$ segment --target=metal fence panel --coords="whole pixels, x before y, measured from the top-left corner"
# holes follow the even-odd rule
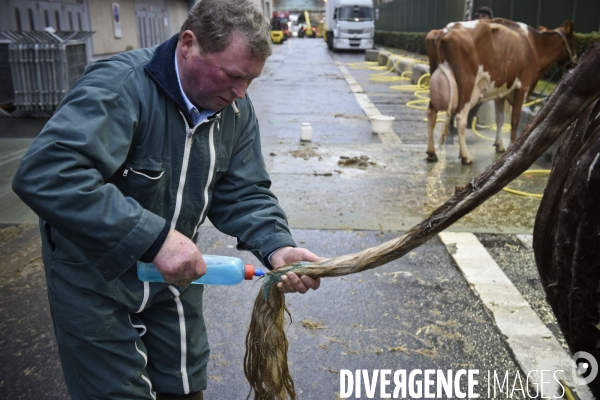
[[[8,104],[14,102],[14,97],[12,80],[11,71],[9,60],[9,43],[0,43],[0,104]]]
[[[83,42],[78,44],[71,44],[66,47],[66,64],[67,68],[66,81],[66,87],[70,88],[84,72],[87,65],[86,50],[86,46]]]
[[[52,114],[75,81],[82,75],[87,65],[86,48],[85,40],[94,32],[57,32],[33,31],[21,32],[1,31],[0,36],[2,40],[9,41],[8,50],[14,97],[13,102],[16,108],[12,115],[17,116],[25,114],[37,116],[46,116]]]

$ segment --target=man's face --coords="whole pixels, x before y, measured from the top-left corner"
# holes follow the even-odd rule
[[[490,15],[483,13],[480,13],[476,14],[476,19],[491,19]]]
[[[201,53],[199,45],[193,33],[188,30],[183,33],[177,48],[178,65],[183,91],[191,102],[200,109],[219,110],[233,102],[236,98],[243,99],[246,91],[252,80],[260,75],[266,60],[253,57],[244,38],[237,33],[233,33],[229,44],[224,50],[214,53]]]

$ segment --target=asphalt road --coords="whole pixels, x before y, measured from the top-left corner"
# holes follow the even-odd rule
[[[348,371],[364,370],[371,380],[375,371],[390,370],[388,392],[394,392],[393,372],[435,371],[471,374],[478,381],[471,389],[482,398],[527,397],[526,376],[549,354],[563,361],[564,370],[570,368],[562,334],[544,298],[531,249],[531,235],[539,200],[501,192],[450,228],[449,232],[474,233],[475,242],[481,246],[484,257],[468,263],[472,250],[462,242],[463,236],[437,237],[398,260],[378,268],[348,277],[324,279],[320,290],[303,295],[286,296],[293,320],[288,329],[290,367],[300,399],[338,399],[347,389]],[[259,118],[264,156],[273,181],[273,189],[287,213],[297,243],[326,258],[353,253],[395,238],[428,215],[454,192],[455,185],[464,185],[498,157],[490,143],[469,138],[474,165],[461,166],[456,145],[447,145],[439,152],[440,162],[431,165],[425,161],[426,135],[425,111],[405,107],[414,94],[390,89],[391,83],[370,81],[371,74],[383,72],[365,69],[363,53],[330,53],[322,40],[296,39],[275,47],[262,75],[249,91]],[[46,297],[45,279],[39,252],[36,217],[10,190],[10,180],[20,158],[41,124],[28,121],[13,121],[0,125],[0,202],[0,329],[0,397],[8,399],[69,399],[61,374]],[[234,287],[207,286],[205,308],[211,351],[206,399],[244,399],[249,389],[243,373],[244,340],[258,283],[246,282]],[[347,70],[380,113],[395,115],[395,140],[391,143],[372,133],[369,121],[343,70]],[[236,256],[257,265],[251,254],[235,251],[236,239],[223,235],[209,224],[201,229],[203,253]],[[511,184],[522,190],[542,193],[545,178],[526,176]],[[476,278],[489,276],[507,278],[504,293],[492,293],[496,279],[484,288]],[[349,398],[382,398],[381,381],[377,378],[376,392],[370,397],[361,371],[361,396],[354,391]],[[311,122],[314,138],[309,144],[299,142],[301,122]],[[506,376],[511,384],[493,396],[495,374],[501,382]],[[468,393],[466,374],[453,390]],[[407,392],[404,397],[422,398],[424,393]],[[533,168],[549,168],[543,160]],[[522,380],[522,392],[516,385],[518,375]],[[521,299],[517,306],[510,305],[515,298]]]

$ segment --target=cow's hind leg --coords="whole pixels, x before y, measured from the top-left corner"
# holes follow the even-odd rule
[[[495,119],[497,128],[496,131],[496,138],[494,144],[496,148],[496,152],[499,153],[505,152],[505,149],[503,145],[501,134],[502,127],[504,123],[505,99],[501,98],[495,100]]]
[[[437,115],[437,110],[434,109],[431,102],[427,111],[428,127],[428,145],[426,155],[427,153],[427,162],[434,162],[438,161],[438,159],[435,151],[434,140],[434,131]]]
[[[465,132],[468,118],[469,108],[470,110],[468,103],[456,116],[458,134],[459,142],[459,155],[463,164],[468,165],[472,164],[472,160],[467,147],[466,142]]]
[[[511,141],[510,145],[514,144],[516,140],[516,132],[519,124],[521,112],[522,107],[525,99],[526,89],[521,88],[520,90],[516,92],[512,106],[511,123]]]

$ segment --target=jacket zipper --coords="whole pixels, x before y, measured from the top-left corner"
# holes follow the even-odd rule
[[[209,200],[208,195],[209,188],[212,182],[213,177],[216,164],[216,155],[214,143],[214,128],[216,122],[218,132],[220,128],[220,117],[221,119],[220,113],[217,115],[215,123],[212,124],[209,131],[209,141],[210,163],[208,176],[206,184],[203,192],[204,200],[204,205],[197,224],[196,225],[192,237],[193,238],[196,234],[200,226],[206,212]],[[197,237],[197,245],[199,245],[198,240],[201,238]]]
[[[183,157],[182,166],[176,198],[176,202],[174,214],[171,223],[171,228],[175,229],[180,212],[182,207],[183,195],[189,162],[190,155],[193,142],[193,136],[197,128],[208,121],[204,121],[192,128],[190,128],[183,113],[180,111],[186,127],[186,140]],[[207,193],[212,178],[212,174],[214,170],[215,159],[214,150],[213,135],[214,121],[210,129],[209,140],[209,144],[211,155],[211,160],[207,185],[204,192]],[[205,201],[204,208],[201,214],[201,219],[207,205]],[[216,119],[217,124],[220,119],[220,113],[219,112]],[[194,232],[195,235],[197,227]]]
[[[200,124],[193,128],[190,128],[184,115],[179,111],[184,121],[186,129],[186,139],[183,158],[182,165],[176,197],[176,202],[174,214],[172,218],[171,225],[171,229],[175,229],[176,225],[181,209],[183,197],[183,192],[185,184],[191,149],[193,142],[193,135],[196,129]]]

